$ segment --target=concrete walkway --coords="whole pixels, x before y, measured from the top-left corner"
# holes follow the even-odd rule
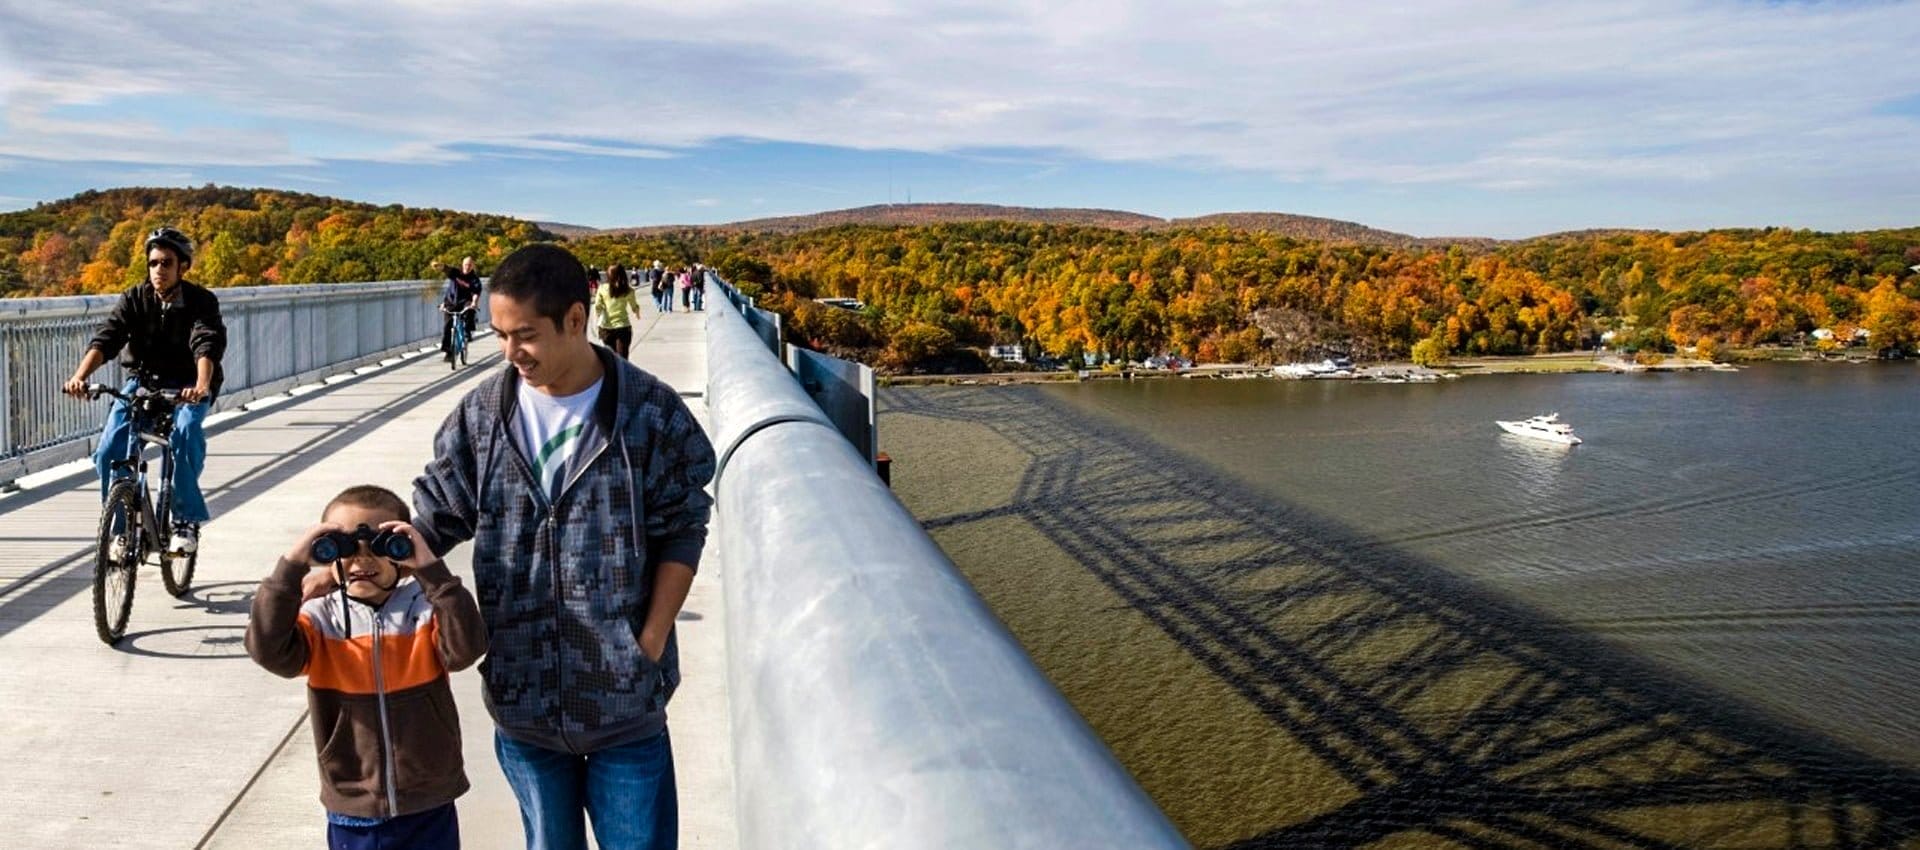
[[[500,363],[489,338],[479,339],[475,364],[453,374],[433,355],[415,356],[331,382],[210,429],[208,466],[202,480],[216,519],[206,527],[194,589],[182,600],[169,598],[152,567],[140,574],[128,636],[115,648],[94,638],[89,584],[99,492],[90,468],[0,499],[0,707],[0,844],[12,848],[244,848],[322,846],[324,825],[302,681],[277,679],[247,660],[241,641],[253,587],[334,493],[353,484],[376,482],[406,496],[429,454],[432,435],[460,397]],[[679,625],[684,680],[671,709],[685,848],[732,848],[735,843],[721,584],[725,570],[710,546]],[[472,791],[459,801],[466,848],[522,847],[517,808],[497,766],[476,670],[454,675]],[[706,422],[703,314],[648,315],[637,329],[633,360],[680,390],[697,417]],[[448,559],[456,571],[468,576],[470,551],[461,546]]]

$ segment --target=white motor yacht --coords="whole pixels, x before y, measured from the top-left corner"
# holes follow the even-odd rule
[[[1520,436],[1544,440],[1569,445],[1581,444],[1582,440],[1573,434],[1571,426],[1559,421],[1557,412],[1544,415],[1538,415],[1520,421],[1497,420],[1496,424],[1506,432]]]

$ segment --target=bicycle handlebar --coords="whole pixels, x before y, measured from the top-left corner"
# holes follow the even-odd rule
[[[177,404],[180,399],[180,390],[152,390],[142,386],[136,390],[132,397],[108,385],[97,383],[89,383],[84,387],[89,398],[96,399],[103,395],[131,403],[137,398],[159,398],[170,403]]]

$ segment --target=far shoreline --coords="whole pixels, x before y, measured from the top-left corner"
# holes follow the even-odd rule
[[[1635,364],[1611,353],[1571,352],[1548,354],[1451,358],[1445,364],[1429,368],[1419,367],[1409,361],[1384,361],[1359,368],[1387,373],[1425,372],[1451,378],[1491,375],[1537,374],[1632,374],[1662,372],[1734,372],[1754,363],[1872,363],[1877,359],[1864,354],[1843,353],[1837,356],[1793,349],[1733,349],[1720,361],[1674,355],[1654,364]],[[1332,380],[1381,382],[1368,375],[1307,378],[1280,378],[1272,374],[1272,366],[1210,363],[1180,370],[1139,368],[921,375],[877,375],[879,386],[1000,385],[1064,383],[1117,380],[1258,378],[1268,380]]]

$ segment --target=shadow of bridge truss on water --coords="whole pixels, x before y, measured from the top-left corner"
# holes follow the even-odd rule
[[[1273,827],[1232,847],[1364,846],[1384,839],[1472,847],[1667,848],[1671,847],[1868,848],[1920,846],[1920,775],[1784,726],[1499,597],[1429,562],[1242,485],[1196,462],[1029,387],[887,391],[885,411],[986,425],[1031,458],[1013,498],[994,509],[923,520],[930,530],[996,517],[1019,517],[1064,551],[1347,782],[1354,795],[1343,807]]]

